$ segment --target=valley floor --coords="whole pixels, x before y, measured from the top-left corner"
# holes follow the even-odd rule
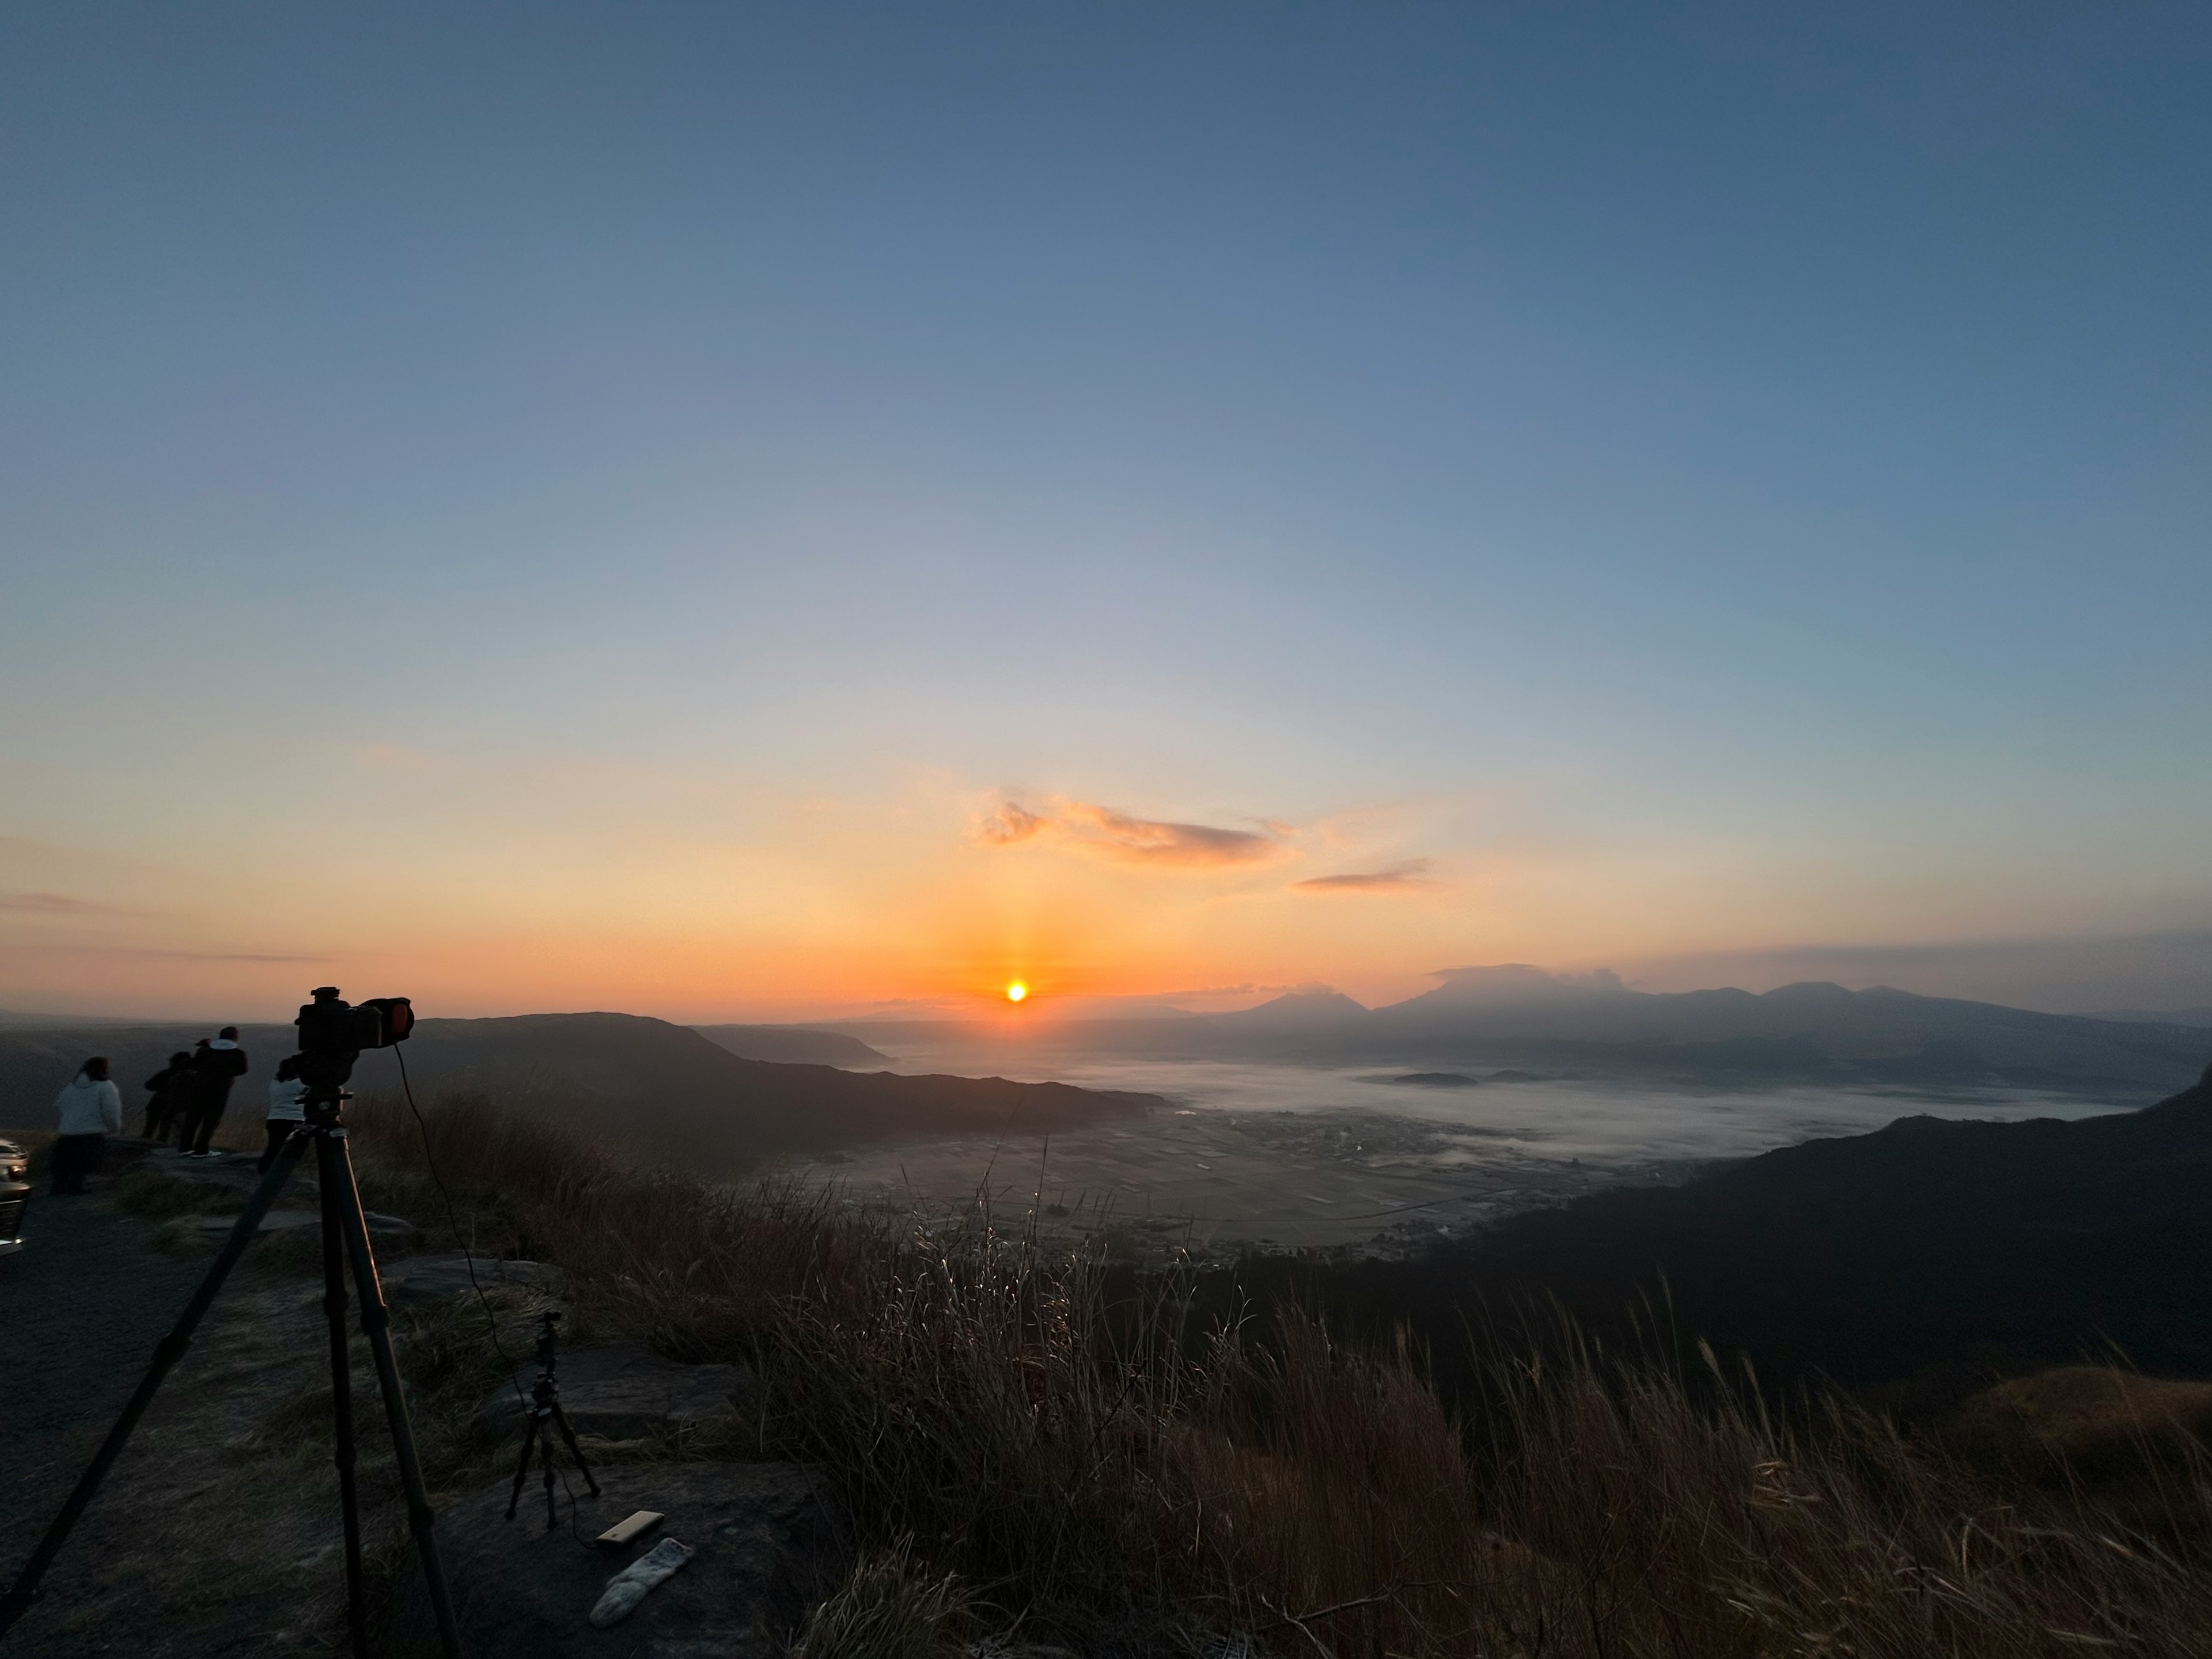
[[[1102,1124],[1054,1135],[943,1138],[789,1161],[781,1173],[832,1186],[852,1204],[946,1220],[985,1204],[996,1217],[1058,1243],[1101,1243],[1116,1257],[1147,1260],[1181,1250],[1202,1261],[1229,1257],[1247,1248],[1351,1249],[1387,1255],[1516,1211],[1553,1206],[1607,1186],[1686,1179],[1703,1165],[1686,1160],[1644,1160],[1607,1165],[1531,1153],[1492,1131],[1368,1112],[1254,1112],[1183,1108],[1138,1122]]]

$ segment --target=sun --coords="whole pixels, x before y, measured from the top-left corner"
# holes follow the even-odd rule
[[[1029,994],[1029,988],[1024,982],[1017,980],[1009,982],[1006,987],[1004,994],[1010,1003],[1019,1003],[1025,1000]]]

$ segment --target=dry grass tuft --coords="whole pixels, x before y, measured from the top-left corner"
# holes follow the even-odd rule
[[[179,1179],[159,1169],[143,1165],[126,1170],[115,1182],[114,1200],[119,1210],[150,1221],[242,1210],[241,1194],[231,1189]]]
[[[1109,1649],[1133,1620],[1248,1636],[1272,1651],[1332,1659],[1496,1656],[2040,1659],[2094,1652],[2212,1656],[2212,1484],[2186,1469],[2164,1489],[2157,1515],[2126,1516],[2081,1491],[2001,1482],[1901,1438],[1886,1420],[1833,1400],[1782,1419],[1747,1382],[1601,1354],[1571,1338],[1501,1354],[1474,1420],[1453,1420],[1409,1347],[1345,1347],[1308,1318],[1188,1334],[1171,1279],[1115,1295],[1100,1263],[1053,1255],[982,1214],[952,1232],[896,1231],[788,1188],[739,1194],[621,1164],[598,1149],[474,1099],[447,1099],[428,1111],[428,1138],[480,1250],[537,1254],[568,1269],[591,1328],[641,1336],[678,1357],[746,1359],[765,1383],[759,1420],[718,1426],[678,1455],[763,1455],[828,1464],[883,1553],[809,1628],[806,1654],[929,1651],[921,1609],[954,1605],[951,1581],[922,1572],[894,1540],[928,1539],[934,1564],[1041,1633]],[[403,1107],[365,1101],[353,1118],[377,1181],[420,1178],[424,1142]]]
[[[2198,1449],[2212,1431],[2212,1382],[2149,1378],[2106,1366],[2075,1365],[2057,1368],[1999,1383],[1968,1401],[1960,1425],[1968,1437],[2029,1439],[2057,1457],[2073,1460],[2134,1449],[2147,1442]]]
[[[955,1574],[935,1574],[914,1557],[911,1539],[902,1539],[863,1556],[843,1586],[810,1613],[791,1649],[792,1659],[942,1659],[964,1651],[959,1637],[966,1620],[966,1599]]]

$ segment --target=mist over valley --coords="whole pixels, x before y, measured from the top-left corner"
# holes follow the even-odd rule
[[[422,1021],[404,1054],[409,1077],[422,1096],[472,1095],[608,1139],[634,1155],[732,1182],[789,1174],[884,1211],[950,1216],[981,1199],[1012,1218],[1046,1211],[1054,1235],[1156,1255],[1168,1242],[1213,1260],[1243,1249],[1364,1249],[1391,1254],[1617,1185],[1679,1184],[1716,1165],[1808,1140],[1866,1134],[1905,1116],[1996,1122],[2090,1117],[2139,1108],[2191,1081],[2212,1056],[2212,1030],[2182,1024],[2100,1020],[1827,984],[1654,995],[1630,990],[1609,975],[1560,975],[1511,966],[1454,971],[1426,995],[1374,1011],[1322,988],[1285,994],[1237,1012],[1116,1019],[1055,1020],[1048,1004],[977,1019],[695,1028],[614,1012]],[[34,1125],[88,1042],[109,1053],[126,1080],[154,1072],[197,1027],[0,1025],[0,1127]],[[262,1076],[293,1041],[288,1026],[251,1026],[241,1036]],[[399,1080],[393,1056],[365,1056],[356,1088],[389,1091]]]

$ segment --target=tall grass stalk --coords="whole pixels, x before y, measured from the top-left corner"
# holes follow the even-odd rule
[[[1127,1292],[1094,1259],[1055,1255],[987,1215],[936,1233],[870,1218],[791,1187],[742,1193],[627,1166],[593,1146],[459,1097],[428,1109],[426,1142],[448,1182],[500,1197],[469,1208],[507,1231],[477,1248],[529,1248],[568,1269],[595,1326],[629,1331],[679,1357],[744,1359],[764,1380],[760,1445],[832,1468],[879,1548],[912,1538],[933,1565],[1031,1630],[1079,1638],[1139,1613],[1193,1632],[1237,1633],[1277,1653],[1334,1659],[1790,1656],[2212,1656],[2212,1566],[2199,1552],[2212,1499],[2201,1468],[2175,1484],[2164,1525],[2129,1528],[2083,1493],[1995,1486],[1838,1398],[1781,1418],[1747,1382],[1603,1353],[1572,1340],[1498,1354],[1471,1421],[1449,1415],[1411,1346],[1347,1346],[1297,1313],[1195,1335],[1181,1328],[1178,1286],[1156,1278]],[[424,1168],[425,1135],[395,1102],[366,1099],[353,1114],[365,1152],[395,1180]]]

